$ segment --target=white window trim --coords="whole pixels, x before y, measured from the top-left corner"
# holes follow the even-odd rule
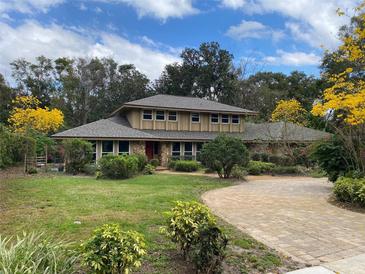
[[[147,121],[153,121],[154,115],[154,111],[153,110],[145,109],[143,110],[142,111],[142,120]],[[144,112],[146,111],[151,111],[151,119],[145,119],[144,116]]]
[[[101,143],[101,156],[104,156],[104,154],[107,155],[111,154],[114,155],[115,153],[114,144],[114,140],[102,140]],[[111,141],[113,145],[113,147],[112,145],[113,149],[112,152],[104,152],[103,149],[103,142],[105,141]]]
[[[185,144],[187,143],[191,143],[192,145],[191,153],[192,155],[190,156],[195,156],[193,155],[194,151],[194,143],[192,142],[183,142],[179,143],[184,145],[182,145],[183,149],[183,154],[182,154],[185,158],[185,151],[186,153],[185,148]]]
[[[156,110],[155,109],[154,114],[153,116],[155,121],[162,121],[160,122],[166,121],[166,112],[163,110]],[[164,119],[163,120],[159,119],[157,119],[157,112],[160,111],[164,113]]]
[[[119,149],[119,142],[122,141],[128,141],[129,145],[128,146],[128,155],[131,155],[131,141],[127,140],[118,140],[117,151],[118,149],[117,154],[117,155],[121,155]]]
[[[173,144],[175,143],[179,143],[180,150],[179,153],[180,153],[179,156],[180,158],[183,154],[182,153],[182,142],[171,142],[171,157],[174,157],[173,152],[174,152],[173,149]]]
[[[200,123],[201,121],[201,116],[199,112],[191,112],[190,115],[190,121],[193,123]],[[198,114],[199,121],[194,121],[192,120],[193,116],[193,114]]]
[[[240,117],[241,116],[237,115],[238,121],[238,123],[233,123],[233,114],[231,117],[231,123],[234,125],[239,125],[240,123]]]
[[[167,120],[170,122],[178,122],[178,112],[176,111],[167,111]],[[176,116],[176,120],[170,120],[169,117],[170,116],[169,113],[171,112],[175,112],[176,113],[175,118]]]
[[[218,117],[216,118],[218,119],[217,122],[212,122],[212,115],[213,117],[212,112],[210,115],[210,123],[213,124],[219,124],[220,116],[218,113],[213,113],[213,114],[217,114]]]
[[[227,125],[225,124],[230,124],[231,121],[230,116],[231,115],[226,114],[222,114],[221,113],[220,118],[221,123]],[[223,115],[227,115],[228,119],[228,122],[223,122]]]

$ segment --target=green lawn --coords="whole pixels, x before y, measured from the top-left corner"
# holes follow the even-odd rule
[[[217,179],[194,176],[166,175],[152,175],[138,177],[126,180],[99,180],[89,177],[56,176],[46,177],[37,176],[20,179],[4,180],[0,181],[0,234],[5,235],[19,234],[23,231],[45,231],[55,237],[75,241],[76,243],[89,237],[92,230],[105,223],[114,222],[119,223],[123,229],[131,229],[139,231],[145,235],[149,251],[142,272],[157,273],[183,273],[190,272],[189,265],[183,262],[175,246],[157,232],[163,223],[163,212],[169,210],[176,200],[199,200],[200,194],[211,189],[229,186],[231,182]],[[260,273],[270,270],[286,269],[295,265],[291,262],[278,257],[276,253],[268,249],[251,238],[222,222],[222,224],[229,235],[231,244],[226,269],[231,273]],[[79,220],[81,224],[74,223]]]

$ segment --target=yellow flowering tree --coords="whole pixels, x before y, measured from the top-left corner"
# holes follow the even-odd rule
[[[322,76],[328,81],[329,87],[323,91],[322,98],[312,107],[312,115],[324,117],[333,128],[338,137],[340,137],[347,153],[351,160],[352,168],[365,172],[365,144],[364,140],[365,136],[365,79],[364,75],[365,69],[365,0],[356,9],[357,14],[353,17],[349,26],[343,26],[347,30],[340,37],[340,46],[335,52],[331,53],[331,59],[333,63],[332,69],[324,72]],[[338,11],[339,17],[344,15],[343,11]]]
[[[295,99],[290,99],[292,100],[281,100],[277,103],[276,107],[272,113],[271,118],[272,121],[278,121],[291,122],[296,124],[303,125],[305,124],[307,112],[302,106],[300,102]]]
[[[63,123],[64,117],[63,113],[57,109],[49,109],[48,107],[40,108],[40,101],[36,97],[32,96],[17,96],[13,102],[15,106],[12,111],[8,121],[11,126],[15,131],[20,133],[24,132],[28,129],[32,129],[37,131],[43,133],[47,134],[55,131],[61,127]]]

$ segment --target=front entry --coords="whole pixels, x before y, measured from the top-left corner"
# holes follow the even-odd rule
[[[145,152],[148,159],[149,160],[153,159],[154,150],[153,152],[154,145],[154,142],[152,142],[146,141]]]

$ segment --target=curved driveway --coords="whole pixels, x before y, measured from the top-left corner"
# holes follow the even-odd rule
[[[217,215],[267,245],[299,261],[315,265],[325,262],[332,262],[347,257],[351,257],[365,252],[365,214],[354,212],[331,205],[327,200],[331,191],[332,183],[328,183],[326,179],[317,179],[305,177],[274,177],[261,180],[252,180],[235,186],[214,190],[203,194],[202,199],[213,211]]]

